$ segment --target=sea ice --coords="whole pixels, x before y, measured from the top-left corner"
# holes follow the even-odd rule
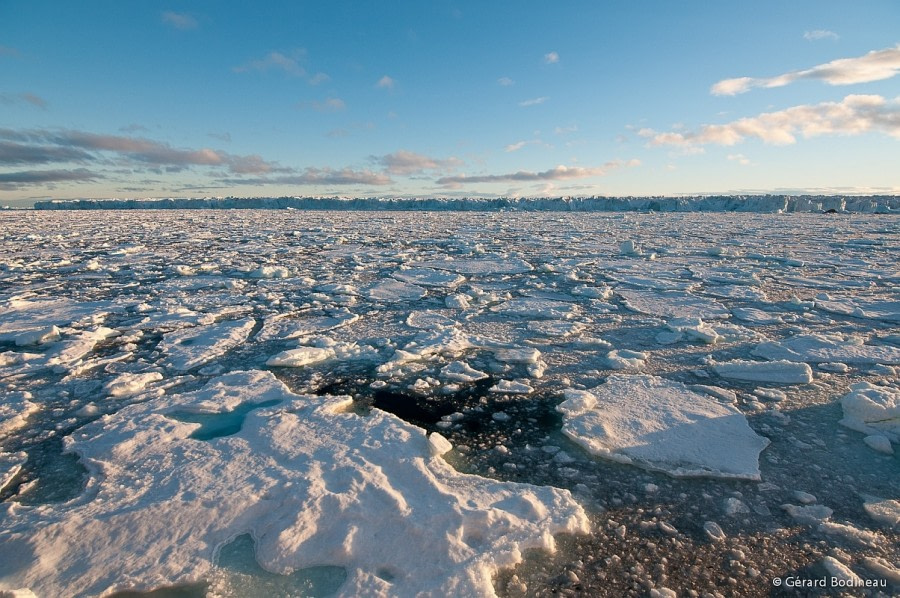
[[[406,317],[406,324],[413,328],[429,330],[440,329],[457,326],[458,322],[439,313],[430,311],[413,311]]]
[[[465,281],[465,277],[450,272],[428,268],[410,268],[398,270],[392,273],[392,277],[403,282],[429,287],[454,288]]]
[[[630,370],[639,369],[645,366],[646,360],[649,356],[646,352],[641,352],[621,349],[608,352],[605,359],[607,367],[616,370]]]
[[[746,307],[741,308],[734,308],[731,310],[733,315],[738,319],[753,325],[766,325],[783,323],[782,317],[778,314],[773,313],[754,308]]]
[[[123,373],[108,382],[104,385],[104,389],[109,396],[118,398],[135,395],[143,391],[148,384],[159,381],[163,379],[163,375],[158,372],[147,372],[143,373]]]
[[[0,452],[0,491],[4,490],[9,483],[14,479],[28,459],[27,453],[23,452],[12,453]]]
[[[420,299],[425,296],[426,290],[420,286],[392,279],[386,279],[377,282],[364,289],[363,294],[372,301],[393,302],[415,301]]]
[[[758,455],[770,442],[754,433],[743,414],[733,406],[692,391],[682,384],[654,376],[634,375],[613,375],[603,384],[590,391],[566,389],[565,400],[556,408],[564,417],[563,432],[591,452],[603,457],[664,472],[677,477],[703,476],[760,480]]]
[[[840,400],[844,417],[839,421],[842,425],[868,435],[880,435],[886,437],[893,443],[900,443],[900,391],[895,387],[877,386],[864,381],[851,385],[851,391]]]
[[[577,309],[576,305],[555,300],[526,297],[518,297],[491,308],[491,311],[506,315],[522,317],[544,318],[553,320],[564,319],[572,317]]]
[[[359,320],[359,315],[351,312],[345,308],[328,310],[320,314],[309,314],[305,313],[298,315],[290,313],[273,316],[266,318],[257,338],[260,342],[277,339],[285,340],[333,330],[353,323]]]
[[[896,365],[900,364],[900,348],[877,345],[866,345],[861,337],[835,334],[804,334],[796,335],[782,341],[761,343],[753,349],[752,354],[770,360],[787,360],[817,363],[839,362],[846,364],[877,364]]]
[[[45,329],[51,326],[67,326],[84,319],[92,319],[96,323],[111,311],[117,311],[122,308],[115,305],[109,301],[90,301],[80,302],[67,299],[43,299],[37,300],[15,299],[3,304],[0,313],[0,340],[12,333],[32,332],[36,329]]]
[[[489,389],[490,392],[505,394],[529,394],[534,390],[531,386],[523,382],[517,381],[501,380]]]
[[[805,363],[797,363],[786,360],[763,362],[740,360],[714,364],[712,368],[718,375],[724,378],[742,381],[788,384],[807,384],[813,381],[812,371],[809,365]]]
[[[444,270],[466,275],[513,274],[525,273],[534,270],[530,263],[520,258],[495,256],[486,256],[479,258],[460,258],[444,260],[435,260],[416,264],[420,266]]]
[[[167,354],[169,363],[175,370],[186,371],[212,361],[244,343],[248,338],[256,323],[253,318],[227,321],[207,325],[183,329],[165,334],[158,347]]]
[[[270,358],[266,362],[266,366],[277,367],[301,367],[317,363],[331,358],[335,356],[334,350],[330,348],[324,348],[303,346],[299,348],[284,351]]]
[[[441,369],[441,374],[445,379],[458,382],[473,382],[487,378],[488,374],[475,369],[470,366],[466,363],[461,361],[452,361]]]
[[[26,346],[42,344],[58,340],[60,337],[60,331],[58,327],[54,325],[48,327],[31,329],[14,334],[13,339],[16,346]]]
[[[858,298],[849,298],[835,299],[826,296],[815,300],[815,308],[831,313],[869,319],[873,319],[894,322],[900,322],[900,301],[869,300]]]
[[[730,311],[717,301],[680,291],[661,291],[616,289],[616,293],[623,298],[625,306],[636,312],[668,318],[686,317],[704,319],[725,319],[730,317]]]
[[[0,402],[0,439],[2,439],[10,434],[26,425],[28,417],[40,410],[40,405],[32,401],[33,397],[31,393],[27,391],[15,391],[13,392],[5,392],[3,398]]]
[[[864,502],[863,507],[865,511],[873,521],[892,529],[900,530],[900,500],[884,499],[872,496],[863,495]]]
[[[354,414],[349,397],[296,396],[266,371],[233,372],[208,383],[203,389],[131,405],[82,429],[68,444],[93,473],[85,499],[56,507],[20,507],[4,512],[5,537],[0,546],[0,582],[5,587],[26,587],[43,596],[99,594],[200,581],[211,573],[217,549],[248,531],[256,541],[256,558],[267,571],[282,573],[315,565],[344,567],[348,575],[338,595],[494,595],[492,579],[499,569],[519,563],[526,548],[554,549],[553,533],[587,533],[589,520],[567,490],[490,480],[457,472],[436,455],[446,452],[449,443],[376,408],[367,417]],[[224,411],[249,402],[279,405],[249,411],[241,429],[229,436],[200,440],[190,437],[199,424],[181,423],[169,415],[176,411]]]

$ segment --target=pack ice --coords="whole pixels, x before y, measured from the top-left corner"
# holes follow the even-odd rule
[[[692,391],[683,384],[648,375],[613,375],[603,384],[590,391],[566,389],[564,401],[556,408],[564,417],[562,432],[592,453],[605,458],[664,472],[677,477],[700,476],[760,480],[758,455],[770,443],[750,428],[744,415],[733,406]]]
[[[348,574],[339,595],[442,596],[493,596],[492,577],[499,569],[517,564],[526,548],[554,549],[553,534],[588,532],[587,516],[566,490],[494,481],[457,472],[439,456],[452,448],[447,441],[377,409],[366,417],[353,413],[351,397],[313,397],[294,394],[269,372],[245,371],[222,375],[199,390],[134,404],[85,426],[68,441],[67,449],[79,453],[92,474],[86,493],[62,508],[25,507],[3,502],[4,533],[0,547],[0,588],[28,588],[40,596],[103,594],[126,589],[146,589],[201,580],[214,569],[219,548],[246,532],[256,540],[256,558],[266,570],[282,573],[319,565],[341,566]],[[178,414],[193,413],[224,417],[241,410],[247,417],[237,433],[201,441],[191,436],[201,424],[180,422]]]

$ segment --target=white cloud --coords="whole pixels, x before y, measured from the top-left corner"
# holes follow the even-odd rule
[[[730,161],[734,161],[743,166],[751,165],[751,161],[747,157],[742,154],[728,154],[726,158]]]
[[[342,99],[334,97],[325,99],[324,101],[313,101],[308,104],[315,111],[326,113],[342,111],[346,108],[346,104]]]
[[[504,86],[510,86],[514,84],[515,83],[511,78],[507,77],[503,76],[505,77],[500,77],[497,81],[499,85]]]
[[[35,94],[26,92],[26,93],[13,94],[7,93],[0,93],[0,104],[4,104],[11,105],[25,103],[41,109],[46,109],[47,105],[47,101]]]
[[[467,184],[482,184],[506,182],[542,182],[604,176],[613,170],[624,167],[631,167],[641,165],[639,160],[633,159],[628,161],[614,160],[597,167],[589,168],[560,165],[554,168],[540,172],[520,171],[513,173],[494,175],[484,175],[470,176],[464,175],[445,177],[437,180],[438,185],[454,188]]]
[[[393,89],[395,85],[395,80],[388,75],[384,75],[384,76],[380,78],[376,84],[376,87],[380,88],[389,89]]]
[[[878,131],[900,139],[900,98],[889,101],[879,95],[849,95],[839,102],[827,102],[811,105],[799,105],[782,110],[717,125],[703,125],[695,132],[657,132],[650,129],[642,129],[637,133],[642,137],[650,139],[650,146],[675,146],[690,148],[710,144],[731,146],[750,138],[757,138],[768,144],[783,145],[796,143],[797,134],[807,138],[823,135],[857,135],[872,131]]]
[[[393,182],[387,175],[366,170],[357,171],[349,168],[335,169],[329,167],[321,168],[310,167],[297,174],[267,178],[263,177],[251,179],[223,179],[222,182],[231,185],[248,185],[257,186],[273,184],[286,185],[327,185],[331,186],[346,185],[387,185]]]
[[[546,97],[539,97],[535,98],[526,100],[519,102],[519,106],[524,107],[528,107],[543,104],[550,98]]]
[[[417,174],[427,171],[443,171],[455,169],[463,164],[462,160],[452,157],[445,159],[439,159],[403,150],[379,157],[372,156],[372,160],[384,167],[388,173],[398,175],[406,175]]]
[[[522,148],[530,142],[526,141],[520,141],[515,143],[507,145],[505,148],[505,152],[513,152],[517,151]]]
[[[820,30],[806,31],[803,36],[805,40],[814,41],[826,39],[835,40],[839,39],[839,35],[833,31],[818,29]]]
[[[265,72],[271,70],[279,70],[293,76],[304,76],[306,73],[305,69],[300,65],[298,61],[303,55],[303,51],[296,51],[290,56],[277,51],[272,51],[263,58],[258,60],[250,61],[232,69],[239,73],[254,71]]]
[[[104,154],[113,154],[121,160],[128,160],[133,168],[146,167],[161,167],[172,172],[196,166],[208,166],[225,167],[234,173],[258,173],[283,172],[291,170],[267,161],[256,155],[236,155],[210,148],[190,149],[173,148],[168,144],[144,138],[98,134],[75,130],[56,130],[42,129],[22,130],[0,129],[0,139],[19,143],[26,142],[29,146],[21,145],[11,151],[7,151],[5,157],[9,163],[21,163],[26,159],[34,162],[36,155],[54,155],[58,161],[69,161],[76,158],[80,161],[100,161]],[[77,155],[70,152],[74,150],[80,150]]]
[[[712,95],[736,95],[757,87],[767,88],[782,87],[799,80],[811,79],[824,81],[830,85],[845,85],[883,80],[891,78],[900,72],[900,44],[894,47],[870,52],[860,57],[839,59],[813,67],[809,69],[794,71],[768,78],[759,78],[743,77],[722,80],[711,86]]]
[[[556,51],[552,51],[546,54],[545,54],[543,59],[546,64],[554,64],[559,62],[559,55]]]
[[[562,127],[558,126],[554,128],[554,132],[556,135],[563,136],[574,133],[578,131],[578,125],[570,125],[572,126]]]
[[[193,29],[198,26],[196,19],[192,16],[186,13],[178,13],[171,11],[166,11],[162,13],[162,21],[167,24],[177,29],[184,30]]]

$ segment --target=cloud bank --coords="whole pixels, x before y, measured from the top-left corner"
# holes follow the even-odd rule
[[[900,44],[894,47],[870,52],[860,57],[839,59],[804,70],[794,71],[768,78],[760,78],[742,77],[722,80],[711,86],[712,95],[734,95],[746,92],[753,88],[772,88],[785,86],[799,80],[819,80],[831,85],[845,85],[877,81],[891,78],[900,72]]]
[[[800,105],[781,110],[717,125],[704,125],[694,132],[657,132],[650,129],[642,129],[638,134],[650,140],[650,146],[668,146],[695,147],[710,144],[731,146],[750,138],[756,138],[773,145],[787,145],[795,143],[798,135],[808,138],[824,135],[857,135],[873,131],[881,132],[900,139],[900,98],[889,100],[877,95],[849,95],[839,102],[827,102],[811,105]]]
[[[439,159],[403,150],[379,157],[375,156],[370,157],[374,162],[382,166],[386,172],[395,175],[407,175],[418,174],[428,171],[443,171],[450,170],[460,167],[464,162],[454,157],[446,159]]]
[[[521,171],[506,174],[469,176],[465,175],[443,177],[437,180],[438,185],[454,188],[467,184],[483,184],[509,182],[540,182],[565,180],[604,176],[613,170],[625,167],[639,166],[640,160],[633,159],[628,161],[614,160],[597,167],[589,168],[560,165],[554,168],[540,172]]]

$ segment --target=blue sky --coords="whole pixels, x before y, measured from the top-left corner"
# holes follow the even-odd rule
[[[271,2],[260,8],[237,2],[162,2],[1,0],[0,5],[0,202],[12,204],[41,198],[241,195],[459,196],[616,195],[789,192],[900,193],[900,3],[890,0],[867,2],[563,2]]]

